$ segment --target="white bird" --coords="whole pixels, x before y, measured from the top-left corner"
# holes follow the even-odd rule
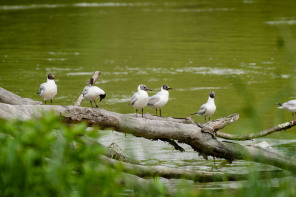
[[[149,90],[152,91],[151,89],[147,88],[147,86],[142,84],[138,86],[138,91],[135,93],[134,94],[131,99],[130,104],[132,106],[136,109],[136,113],[138,113],[138,109],[142,108],[142,118],[143,116],[143,108],[147,105],[148,101],[148,93],[145,91]]]
[[[51,105],[53,97],[57,94],[57,85],[56,85],[54,80],[55,78],[54,74],[50,73],[47,78],[47,82],[41,84],[39,90],[38,94],[44,99],[44,104],[46,104],[46,101],[49,100],[51,101]]]
[[[105,91],[96,86],[86,86],[88,87],[84,88],[83,93],[82,91],[83,96],[86,100],[90,101],[91,105],[91,107],[93,107],[92,104],[93,100],[94,101],[97,108],[98,108],[98,105],[97,105],[95,100],[99,98],[100,96],[100,101],[106,97],[106,93],[104,92]],[[91,81],[90,85],[94,84]]]
[[[292,113],[293,118],[295,121],[294,115],[296,111],[296,100],[290,100],[290,101],[283,103],[277,103],[277,105],[281,106],[277,108],[288,110],[287,111],[293,112]]]
[[[209,97],[207,103],[206,103],[201,106],[199,111],[193,114],[190,115],[199,115],[205,117],[205,122],[207,117],[209,117],[209,121],[210,120],[210,116],[216,111],[216,106],[214,102],[215,94],[212,90],[209,95]]]
[[[173,89],[166,85],[164,85],[161,87],[161,91],[154,95],[150,97],[149,96],[148,102],[148,106],[154,109],[156,109],[156,117],[157,115],[157,109],[159,109],[160,113],[160,117],[161,115],[161,107],[163,107],[168,102],[169,96],[169,90],[171,89]]]

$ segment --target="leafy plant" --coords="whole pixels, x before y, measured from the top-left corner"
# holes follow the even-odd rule
[[[136,184],[131,184],[132,180],[126,179],[121,171],[119,166],[115,169],[105,165],[99,162],[98,156],[104,152],[104,148],[96,144],[90,144],[86,145],[79,136],[84,135],[95,138],[99,137],[96,130],[90,131],[86,131],[86,124],[80,124],[73,126],[66,125],[59,120],[61,119],[53,114],[45,114],[39,119],[25,121],[15,120],[6,121],[0,120],[0,192],[2,196],[104,196],[116,196],[127,191],[127,187],[137,187],[136,192],[143,194],[150,191],[141,190]],[[163,188],[159,186],[161,184],[153,184],[146,187],[158,194],[162,193]]]

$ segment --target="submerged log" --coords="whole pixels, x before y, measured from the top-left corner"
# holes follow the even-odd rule
[[[137,164],[132,164],[111,159],[102,155],[98,157],[100,161],[113,167],[118,166],[118,165],[123,166],[122,169],[124,172],[133,174],[137,176],[145,178],[148,177],[163,177],[169,179],[183,179],[192,180],[196,182],[210,182],[233,181],[248,180],[250,174],[236,173],[210,172],[191,170],[187,170],[171,168],[159,166],[145,166]],[[279,170],[275,171],[266,171],[258,172],[258,178],[263,179],[267,179],[277,177],[281,177],[290,176],[290,173]]]

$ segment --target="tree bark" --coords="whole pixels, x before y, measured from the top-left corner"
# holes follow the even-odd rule
[[[23,98],[9,91],[5,90],[5,89],[0,87],[0,101],[1,103],[5,103],[13,105],[40,105],[43,103],[40,101],[35,101],[28,98]]]

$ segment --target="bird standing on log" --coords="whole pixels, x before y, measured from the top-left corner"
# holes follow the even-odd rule
[[[54,74],[50,73],[49,73],[47,78],[47,82],[41,84],[39,90],[39,91],[40,92],[36,93],[44,99],[44,104],[46,104],[46,101],[49,100],[51,101],[51,105],[53,97],[57,94],[57,86],[54,80],[55,78]]]
[[[161,117],[161,107],[162,107],[168,102],[169,98],[169,90],[171,89],[173,89],[166,85],[164,85],[161,87],[161,91],[154,95],[150,97],[149,96],[148,102],[148,106],[154,109],[156,109],[156,117],[157,115],[157,109],[159,109],[160,115]]]
[[[143,84],[142,84],[138,86],[138,91],[135,93],[134,94],[131,99],[130,104],[132,106],[136,109],[136,114],[138,113],[138,109],[141,109],[142,107],[142,118],[143,116],[143,109],[146,105],[147,107],[148,99],[148,95],[147,90],[152,91],[151,89],[147,88],[147,86]]]
[[[209,95],[208,100],[206,103],[201,106],[199,111],[193,114],[190,115],[197,115],[205,117],[205,122],[207,117],[209,117],[209,121],[210,120],[210,116],[216,111],[216,106],[214,101],[215,95],[215,94],[212,90]]]
[[[91,78],[90,82],[90,86],[89,86],[85,88],[84,89],[82,93],[84,98],[89,101],[90,101],[91,105],[91,108],[92,106],[93,108],[92,103],[93,101],[98,109],[98,105],[97,105],[95,100],[99,98],[100,96],[100,101],[106,97],[106,95],[105,91],[96,86],[92,86],[93,84],[93,78]]]
[[[296,110],[296,100],[290,100],[290,101],[283,103],[277,103],[277,105],[281,106],[277,108],[288,110],[287,111],[293,112],[292,113],[293,120],[295,120],[295,117],[294,117]]]

